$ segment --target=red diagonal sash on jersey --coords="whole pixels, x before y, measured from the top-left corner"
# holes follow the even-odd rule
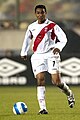
[[[55,26],[55,23],[51,23],[49,24],[43,28],[37,36],[34,42],[33,51],[35,52],[39,44],[43,39],[46,33],[50,30]]]

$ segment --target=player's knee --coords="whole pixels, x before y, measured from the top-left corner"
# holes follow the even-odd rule
[[[54,81],[51,82],[58,87],[61,86],[61,82],[57,81],[52,82]]]
[[[45,84],[45,80],[44,73],[41,73],[36,75],[37,83],[38,86],[44,86]]]
[[[45,79],[43,78],[37,78],[37,85],[40,86],[44,86],[45,84]]]

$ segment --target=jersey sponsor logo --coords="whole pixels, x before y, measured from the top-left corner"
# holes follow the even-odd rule
[[[32,29],[32,31],[35,31],[37,29]]]
[[[34,42],[33,51],[35,52],[36,51],[38,46],[43,39],[46,33],[50,30],[55,26],[55,23],[50,23],[50,24],[44,27],[37,36]]]

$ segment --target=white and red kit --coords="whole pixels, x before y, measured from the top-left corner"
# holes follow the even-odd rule
[[[55,23],[47,19],[46,20],[44,23],[40,24],[39,25],[38,21],[34,22],[28,26],[28,29],[27,29],[23,43],[22,49],[21,52],[21,56],[26,56],[29,50],[31,41],[33,40],[33,44],[32,47],[34,54],[33,54],[31,59],[33,71],[36,74],[43,71],[47,71],[51,73],[53,73],[49,68],[53,63],[50,65],[50,61],[49,64],[49,66],[44,66],[46,67],[42,66],[44,67],[40,68],[40,65],[42,65],[45,63],[41,62],[41,61],[45,61],[45,59],[49,59],[50,56],[52,60],[52,56],[53,57],[55,58],[52,52],[52,49],[57,48],[61,51],[62,51],[62,50],[66,44],[67,43],[67,39],[65,34],[61,28]],[[58,70],[58,65],[57,64],[57,69],[55,67],[54,69],[56,70]],[[36,68],[38,68],[38,65],[40,69],[37,70]],[[48,64],[48,60],[47,62],[45,64]],[[52,69],[53,71],[53,67]],[[40,60],[40,63],[39,61]]]

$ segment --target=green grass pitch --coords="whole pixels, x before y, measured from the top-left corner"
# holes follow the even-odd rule
[[[48,86],[46,86],[46,101],[47,107],[49,114],[45,115],[37,115],[39,108],[36,95],[36,87],[26,87],[28,86],[24,87],[2,87],[1,85],[0,90],[0,120],[80,120],[80,86],[74,86],[72,87],[71,85],[71,88],[73,91],[75,95],[76,103],[74,108],[69,108],[67,100],[66,95],[59,90],[59,88],[52,86],[54,87],[50,86],[52,87]],[[17,101],[22,101],[26,103],[28,107],[28,112],[26,114],[22,115],[14,115],[12,111],[13,106],[15,102],[19,102]]]

